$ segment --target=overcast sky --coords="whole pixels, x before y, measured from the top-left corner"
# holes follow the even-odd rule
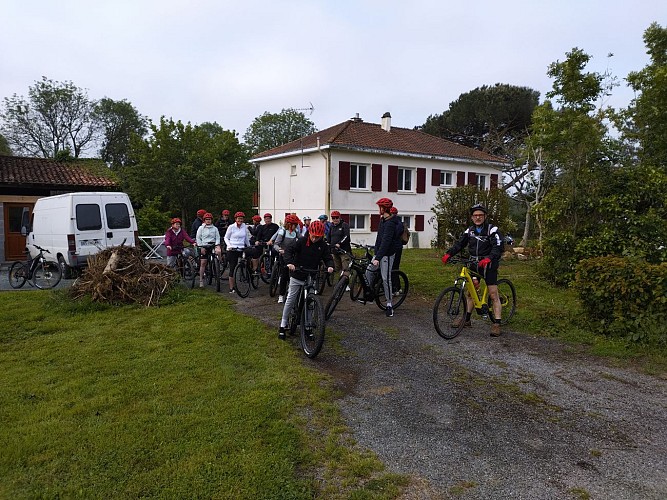
[[[504,83],[527,86],[540,92],[542,100],[552,84],[546,74],[549,63],[565,59],[566,52],[577,46],[593,57],[589,71],[611,71],[622,83],[608,104],[625,107],[633,96],[623,80],[629,72],[641,69],[649,62],[641,35],[652,21],[667,26],[666,0],[504,0],[451,1],[443,0],[327,0],[107,0],[1,0],[0,5],[0,98],[28,94],[28,88],[43,76],[60,82],[69,81],[88,91],[89,97],[130,101],[140,113],[157,122],[162,115],[193,124],[214,121],[242,136],[254,118],[268,111],[276,114],[284,108],[308,108],[311,102],[315,110],[309,117],[320,130],[359,114],[366,122],[380,123],[383,112],[390,111],[393,126],[410,127],[423,124],[428,115],[443,112],[460,94],[485,84]]]

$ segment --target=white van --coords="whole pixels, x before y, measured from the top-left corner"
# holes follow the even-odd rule
[[[78,192],[41,198],[36,201],[33,211],[30,225],[27,229],[27,245],[31,256],[38,255],[35,244],[50,251],[48,256],[59,262],[66,276],[71,275],[72,268],[80,269],[86,266],[88,257],[108,247],[121,245],[134,246],[138,244],[138,229],[133,208],[127,194],[120,192]]]

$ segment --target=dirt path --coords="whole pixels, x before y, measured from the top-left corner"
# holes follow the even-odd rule
[[[346,296],[327,326],[332,332],[318,358],[309,363],[330,374],[342,391],[339,405],[358,443],[378,454],[390,471],[411,475],[415,480],[406,498],[505,498],[538,499],[583,498],[606,499],[667,499],[667,381],[611,366],[609,362],[587,355],[583,350],[548,339],[509,332],[498,338],[488,336],[488,324],[478,323],[451,342],[437,336],[431,322],[431,305],[412,296],[389,319],[374,305],[355,304]],[[253,313],[277,329],[281,308],[268,294],[265,286],[245,300],[234,296],[241,310],[252,303]]]

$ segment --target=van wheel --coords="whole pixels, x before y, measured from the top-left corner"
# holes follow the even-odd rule
[[[72,279],[74,274],[74,271],[72,267],[71,267],[67,264],[62,256],[58,256],[58,263],[61,268],[62,272],[62,277],[66,279]]]

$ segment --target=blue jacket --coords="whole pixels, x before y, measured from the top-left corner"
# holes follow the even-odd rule
[[[382,218],[379,225],[375,245],[375,259],[380,260],[384,257],[393,255],[401,248],[402,244],[400,237],[403,231],[403,226],[397,216],[393,215],[387,218]]]

